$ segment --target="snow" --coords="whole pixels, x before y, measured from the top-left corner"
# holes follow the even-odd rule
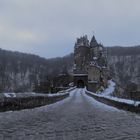
[[[31,93],[32,95],[36,95],[36,93],[34,92]]]
[[[120,98],[111,96],[111,95],[114,91],[115,90],[115,86],[116,84],[111,80],[109,80],[108,83],[108,88],[107,88],[103,91],[102,92],[98,92],[98,94],[96,93],[91,92],[86,90],[86,92],[87,92],[95,96],[99,97],[103,97],[107,99],[108,99],[122,103],[125,103],[130,105],[139,106],[140,105],[140,101],[136,101],[127,99]]]
[[[68,84],[70,85],[69,86],[73,87],[74,83],[72,82]]]
[[[77,87],[74,87],[70,88],[66,90],[61,91],[57,93],[51,94],[53,93],[48,94],[40,93],[29,92],[25,93],[2,93],[0,94],[0,98],[5,98],[3,97],[12,98],[18,97],[17,98],[29,97],[38,96],[51,97],[55,97],[62,96],[68,94],[69,94],[70,91],[76,88]]]
[[[106,66],[102,66],[102,69],[107,69],[107,67]]]
[[[97,57],[93,57],[93,60],[97,60]]]
[[[110,95],[114,92],[116,84],[111,80],[109,80],[108,83],[108,88],[107,88],[102,92],[101,93],[101,94],[106,95]]]
[[[129,100],[127,99],[123,99],[115,97],[114,97],[108,96],[110,97],[106,97],[109,99],[123,103],[132,104],[130,105],[138,106],[140,103],[140,101]]]
[[[4,93],[5,97],[11,97],[9,98],[16,97],[16,94],[14,93]]]
[[[66,95],[70,93],[66,91],[64,92],[59,92],[55,94],[47,94],[48,97],[56,97]]]
[[[76,88],[77,87],[72,87],[68,89],[67,90],[61,91],[57,93],[53,94],[47,94],[48,97],[56,97],[65,95],[69,94],[70,91]]]
[[[76,89],[76,85],[75,87],[72,87],[64,91],[68,91],[68,92],[73,90]]]

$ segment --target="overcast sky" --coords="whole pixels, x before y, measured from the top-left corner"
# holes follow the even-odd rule
[[[140,0],[0,0],[0,48],[25,52],[37,54],[44,57],[48,58],[52,57],[63,56],[72,52],[76,38],[86,33],[90,39],[93,33],[94,33],[98,42],[100,42],[106,46],[121,45],[125,46],[138,45],[140,44]]]

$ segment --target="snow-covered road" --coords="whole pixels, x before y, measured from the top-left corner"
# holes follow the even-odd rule
[[[6,112],[0,113],[0,140],[4,139],[5,140],[12,140],[10,139],[17,140],[110,140],[140,140],[140,115],[124,111],[121,111],[117,109],[103,104],[98,102],[84,93],[84,89],[76,89],[70,92],[70,96],[62,101],[58,102],[54,104],[28,110],[17,111],[11,112]]]

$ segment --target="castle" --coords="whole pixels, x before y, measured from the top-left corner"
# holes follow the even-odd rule
[[[82,88],[86,86],[88,89],[89,90],[95,92],[101,87],[106,87],[107,85],[108,74],[107,63],[107,54],[105,49],[102,44],[98,43],[95,38],[95,36],[94,35],[89,43],[89,41],[87,35],[86,35],[79,38],[77,38],[74,49],[74,67],[73,71],[74,81],[74,85],[78,87],[78,88]]]

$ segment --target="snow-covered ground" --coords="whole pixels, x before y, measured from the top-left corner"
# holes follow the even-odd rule
[[[66,95],[70,93],[66,91],[63,92],[59,92],[55,94],[48,94],[45,96],[52,97],[56,97]]]
[[[115,83],[111,80],[109,80],[108,83],[108,88],[104,89],[102,92],[98,92],[98,93],[99,94],[88,91],[87,92],[94,95],[94,96],[103,97],[107,99],[108,99],[119,102],[128,104],[136,106],[139,106],[140,105],[140,101],[136,101],[132,100],[119,98],[117,97],[113,97],[112,95],[115,89]]]
[[[16,98],[29,97],[40,96],[51,97],[55,97],[62,96],[70,93],[68,92],[73,89],[75,88],[70,88],[70,89],[58,92],[59,93],[52,93],[54,94],[50,93],[51,94],[37,93],[32,92],[24,93],[2,93],[0,94],[0,98],[5,98],[3,97],[10,98],[14,98],[18,97]]]
[[[110,95],[114,92],[116,84],[111,80],[109,80],[108,83],[108,88],[107,88],[100,94],[106,95]]]
[[[4,93],[5,97],[16,97],[16,94],[14,93]]]

